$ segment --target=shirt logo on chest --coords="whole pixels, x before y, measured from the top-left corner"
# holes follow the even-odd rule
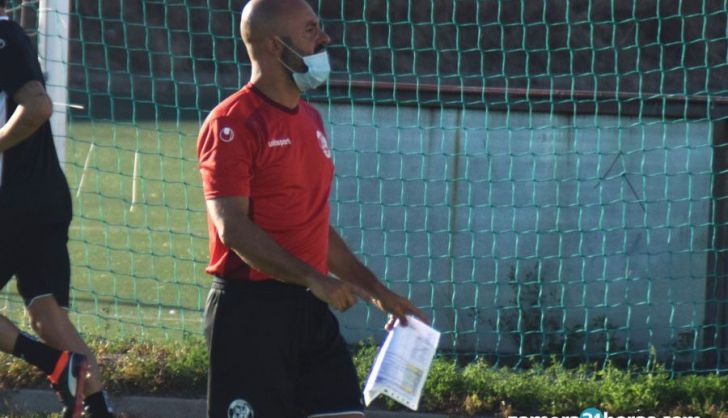
[[[272,139],[267,142],[267,146],[270,148],[287,146],[292,144],[292,142],[290,138],[275,138],[277,139]]]
[[[331,151],[328,145],[327,139],[323,132],[317,129],[316,133],[319,143],[321,147],[322,151],[326,158],[331,158]]]

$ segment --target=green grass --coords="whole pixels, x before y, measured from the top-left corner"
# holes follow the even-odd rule
[[[558,365],[521,370],[494,367],[480,360],[463,366],[444,358],[435,358],[420,404],[420,411],[434,411],[468,415],[520,415],[577,416],[586,407],[596,407],[613,415],[691,416],[728,418],[728,376],[708,375],[678,375],[673,377],[662,367],[623,369],[608,364],[605,368],[584,365],[578,368],[568,368]],[[153,394],[175,395],[189,398],[204,397],[208,357],[201,337],[188,337],[182,340],[151,343],[131,340],[112,340],[94,339],[89,343],[98,355],[105,380],[112,393]],[[47,387],[46,378],[21,360],[0,354],[0,390],[8,388]],[[355,361],[362,385],[372,366],[378,347],[362,345],[356,348]],[[379,398],[375,405],[380,408],[402,410],[401,406],[386,398]]]
[[[196,157],[197,123],[141,123],[71,122],[69,126],[65,168],[73,197],[74,219],[71,226],[69,247],[72,261],[72,316],[83,333],[111,337],[151,338],[155,339],[201,333],[201,314],[209,285],[209,277],[203,272],[208,259],[206,218]],[[17,321],[23,321],[23,305],[13,286],[7,286],[2,295],[5,302],[2,312]],[[135,153],[138,159],[136,204],[132,207]],[[84,166],[92,143],[93,147],[86,170]],[[78,194],[82,176],[83,184]]]
[[[711,375],[678,375],[673,377],[662,365],[624,369],[607,363],[606,367],[583,365],[577,368],[567,368],[556,362],[549,366],[537,366],[527,370],[504,367],[495,368],[484,361],[478,360],[463,366],[445,358],[435,358],[420,401],[420,410],[467,415],[509,416],[516,415],[579,416],[580,412],[589,407],[595,407],[614,416],[649,416],[690,416],[728,418],[728,376]],[[360,346],[355,357],[355,364],[363,385],[376,355],[377,347]],[[401,406],[386,397],[377,401],[378,406],[388,409],[403,410]]]

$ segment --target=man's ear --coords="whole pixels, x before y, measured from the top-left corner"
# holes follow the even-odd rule
[[[277,57],[281,55],[281,50],[284,48],[280,41],[274,36],[268,36],[264,42],[264,47],[267,53]]]

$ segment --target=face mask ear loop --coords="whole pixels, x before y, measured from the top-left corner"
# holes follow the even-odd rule
[[[287,69],[292,73],[296,73],[296,71],[295,71],[286,64],[280,59],[277,60]]]
[[[304,61],[303,57],[292,48],[286,43],[278,36],[277,35],[273,37],[291,52],[292,52],[303,61]],[[298,72],[294,70],[285,63],[282,59],[278,58],[278,61],[286,68],[292,73]],[[306,71],[308,71],[308,68],[304,62],[304,66],[306,66]]]
[[[275,36],[276,41],[277,40],[288,49],[300,58],[303,59],[303,56],[298,53],[278,36]]]

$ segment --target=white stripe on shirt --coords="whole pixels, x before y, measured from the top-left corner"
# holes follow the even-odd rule
[[[0,127],[6,123],[7,114],[6,116],[7,102],[7,96],[4,92],[0,91]],[[0,153],[0,188],[2,185],[3,163],[3,153]],[[0,21],[9,20],[9,17],[4,15],[0,15]]]
[[[0,90],[0,127],[4,126],[6,122],[7,97],[6,93]],[[0,153],[0,188],[2,185],[3,163],[3,153]]]

